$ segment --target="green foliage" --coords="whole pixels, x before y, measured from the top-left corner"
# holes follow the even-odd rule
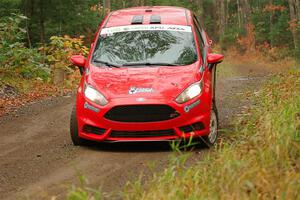
[[[48,79],[49,71],[43,63],[43,57],[37,49],[26,48],[22,41],[25,37],[26,33],[25,29],[21,28],[21,24],[23,20],[27,20],[25,16],[16,14],[14,14],[10,17],[1,18],[0,23],[0,68],[9,68],[16,71],[19,74],[25,78],[41,77],[44,80]]]
[[[40,48],[41,51],[45,52],[46,56],[47,63],[50,65],[53,65],[57,67],[64,68],[68,67],[71,64],[69,60],[72,55],[82,55],[86,56],[88,54],[89,50],[88,48],[83,45],[83,39],[84,37],[82,36],[78,38],[72,38],[69,36],[65,35],[64,37],[54,36],[53,35],[50,39],[50,43],[44,47]]]
[[[269,35],[270,41],[273,47],[274,46],[293,46],[292,39],[291,41],[292,35],[290,31],[288,31],[289,27],[289,24],[287,23],[289,20],[289,13],[286,11],[280,13],[276,21],[273,26]]]
[[[99,200],[103,199],[102,194],[100,191],[101,190],[96,190],[91,188],[87,186],[87,180],[83,175],[79,174],[78,173],[80,184],[80,186],[77,186],[73,185],[70,189],[67,196],[67,200]]]
[[[297,47],[295,51],[295,56],[296,60],[300,65],[300,34],[299,34],[297,40],[298,38],[298,42]],[[300,24],[299,22],[298,28],[298,32],[300,33]]]
[[[261,9],[255,8],[253,12],[252,19],[253,24],[254,22],[255,30],[255,34],[256,42],[260,44],[269,41],[268,34],[270,31],[269,17],[270,19],[269,13],[263,12],[261,12]]]
[[[89,49],[83,45],[83,41],[84,35],[77,38],[72,38],[67,35],[63,37],[54,36],[50,38],[50,43],[40,48],[26,48],[24,41],[26,37],[26,30],[22,27],[22,23],[27,19],[24,15],[13,14],[13,16],[1,18],[0,25],[0,69],[9,69],[16,72],[16,74],[21,76],[24,78],[29,79],[38,77],[44,80],[48,79],[51,72],[49,66],[61,67],[62,68],[69,69],[70,64],[69,60],[70,56],[76,54],[87,55]]]
[[[236,45],[238,40],[247,36],[246,26],[252,23],[255,27],[254,31],[255,35],[255,45],[270,44],[270,48],[277,47],[291,48],[295,50],[295,55],[300,57],[300,50],[296,49],[293,43],[293,36],[289,27],[290,17],[289,2],[284,0],[275,0],[271,2],[268,0],[260,0],[248,1],[251,10],[248,19],[244,19],[244,14],[241,8],[243,1],[225,1],[225,13],[226,17],[225,22],[225,31],[224,35],[220,35],[220,1],[202,0],[204,1],[192,0],[110,0],[111,6],[111,10],[115,10],[135,6],[146,5],[150,6],[159,5],[179,6],[193,10],[195,14],[203,18],[200,19],[209,35],[215,41],[220,42],[223,50]],[[7,16],[13,11],[23,12],[28,18],[26,25],[29,31],[29,36],[26,40],[28,44],[30,43],[37,47],[39,43],[47,43],[52,35],[70,35],[75,38],[81,35],[86,35],[86,43],[90,43],[98,26],[104,17],[106,13],[103,7],[104,0],[64,0],[66,1],[56,0],[47,1],[39,0],[1,0],[0,16]]]
[[[11,46],[9,45],[16,44],[21,45],[19,42],[23,39],[26,32],[26,30],[20,27],[21,21],[27,18],[23,15],[11,14],[11,17],[5,17],[1,18],[0,29],[0,44],[2,48],[8,48]]]
[[[232,28],[226,30],[224,35],[221,35],[219,40],[221,47],[222,50],[226,50],[235,44],[236,41],[238,37],[238,31],[236,29]]]
[[[50,37],[56,35],[62,36],[63,35],[70,35],[74,36],[85,35],[89,37],[92,37],[98,26],[103,18],[103,13],[92,11],[91,7],[99,3],[99,1],[95,0],[68,0],[64,1],[60,0],[53,0],[49,1],[39,0],[22,0],[20,7],[26,12],[29,19],[28,26],[30,33],[30,37],[33,44],[44,43],[48,42]]]
[[[16,13],[20,12],[19,6],[21,1],[22,0],[0,0],[0,17],[5,17],[11,15],[11,13]]]

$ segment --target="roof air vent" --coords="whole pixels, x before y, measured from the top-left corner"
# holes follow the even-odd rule
[[[141,15],[135,15],[137,16],[133,16],[131,24],[143,24],[143,16]]]
[[[152,15],[150,19],[150,24],[161,24],[161,17],[158,15]]]

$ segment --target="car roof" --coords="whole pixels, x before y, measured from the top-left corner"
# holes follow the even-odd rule
[[[143,23],[141,24],[150,24],[150,19],[152,15],[156,16],[160,16],[161,22],[160,24],[179,25],[187,26],[191,24],[190,23],[191,12],[187,9],[179,7],[165,6],[148,6],[146,7],[136,7],[118,10],[110,13],[105,25],[105,27],[109,27],[122,26],[131,25],[133,20],[134,16],[143,16]]]

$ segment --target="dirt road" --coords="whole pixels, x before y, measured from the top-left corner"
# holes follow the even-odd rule
[[[91,185],[102,185],[102,190],[106,192],[117,191],[129,180],[136,178],[140,172],[145,171],[145,175],[149,172],[148,167],[149,163],[155,162],[158,167],[158,170],[163,168],[167,162],[168,156],[172,154],[167,143],[125,143],[94,145],[87,147],[74,147],[71,143],[69,135],[69,118],[72,107],[74,103],[74,96],[68,96],[45,100],[24,107],[14,114],[0,118],[0,199],[14,199],[26,197],[30,197],[30,199],[50,199],[51,196],[55,196],[59,199],[63,199],[67,188],[73,183],[77,183],[79,174],[83,174],[89,181]],[[217,92],[219,113],[222,127],[228,126],[233,115],[239,113],[244,107],[249,105],[249,101],[242,95],[243,91],[248,90],[253,93],[263,78],[264,73],[253,76],[251,67],[238,72],[238,76],[221,77],[218,81],[218,90]],[[192,153],[196,159],[200,159],[203,154],[210,150],[204,149],[197,149]],[[251,78],[247,78],[250,74]]]

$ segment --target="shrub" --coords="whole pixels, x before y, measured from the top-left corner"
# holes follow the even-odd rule
[[[71,64],[69,60],[72,55],[78,54],[86,56],[88,54],[89,50],[86,46],[83,45],[83,40],[84,36],[81,36],[77,38],[71,38],[70,36],[66,35],[62,37],[57,36],[53,36],[50,38],[50,42],[46,47],[42,48],[40,48],[40,50],[45,52],[47,56],[46,59],[48,64],[52,65],[56,68],[66,68],[71,66]]]
[[[27,48],[23,41],[25,37],[26,31],[25,29],[21,28],[21,23],[27,18],[24,16],[16,14],[12,14],[12,17],[1,18],[0,23],[0,68],[7,68],[16,72],[25,78],[41,77],[45,80],[48,78],[49,71],[43,61],[43,56],[37,49],[33,48]]]

